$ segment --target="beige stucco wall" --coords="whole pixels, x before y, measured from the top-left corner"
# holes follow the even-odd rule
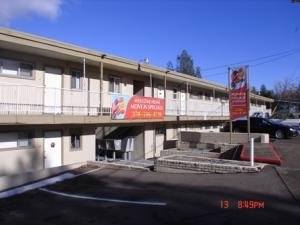
[[[155,157],[160,157],[160,153],[163,149],[164,143],[164,134],[156,134],[155,137],[155,143],[156,147],[155,152]]]
[[[114,94],[109,92],[109,77],[115,77],[120,78],[120,94],[125,95],[133,95],[133,82],[131,77],[126,74],[122,74],[118,72],[112,71],[106,71],[104,72],[103,81],[103,92],[102,90],[103,96],[102,98],[103,102],[103,107],[111,107],[112,102],[111,101],[111,94]]]
[[[26,172],[36,170],[43,169],[43,143],[42,130],[38,129],[34,129],[35,138],[31,141],[34,141],[32,147],[28,148],[4,149],[0,149],[0,176]],[[16,130],[11,127],[6,128],[2,127],[0,132],[12,132],[24,130],[29,130],[30,128],[26,128],[24,127],[20,130]]]
[[[145,137],[144,144],[145,158],[153,158],[154,156],[154,150],[155,152],[154,145],[154,138],[155,132],[152,125],[145,125],[144,136]]]
[[[166,127],[166,140],[177,140],[178,138],[178,129],[176,127],[169,125]]]
[[[41,60],[38,59],[38,57],[22,53],[22,54],[11,51],[9,51],[1,49],[0,54],[0,58],[4,58],[8,59],[24,61],[26,62],[33,63],[34,67],[33,74],[33,76],[29,78],[22,78],[14,76],[0,76],[0,82],[12,83],[19,84],[27,85],[42,86],[43,84],[43,70]]]
[[[93,128],[89,128],[85,127],[87,128],[82,128],[81,145],[81,149],[76,151],[72,151],[71,148],[71,139],[70,135],[69,128],[65,129],[64,132],[63,141],[62,139],[63,151],[62,155],[63,161],[63,165],[66,165],[74,163],[83,162],[90,160],[95,160],[95,131]]]
[[[61,127],[42,127],[44,128],[38,127],[33,128],[31,127],[22,127],[23,130],[34,130],[33,146],[29,148],[4,149],[0,149],[0,176],[26,172],[35,170],[39,170],[44,168],[44,131],[53,130],[61,130]],[[81,162],[85,162],[88,160],[95,160],[95,132],[93,127],[88,127],[82,128],[81,144],[82,148],[81,151],[70,151],[70,127],[64,127],[62,134],[62,165],[66,165]],[[0,132],[13,132],[18,131],[15,127],[10,127],[6,128],[2,127]]]
[[[158,157],[160,156],[160,152],[163,150],[164,140],[164,134],[155,134],[155,126],[151,125],[145,125],[144,136],[145,136],[144,145],[145,156],[146,160],[148,158]]]
[[[0,176],[6,175],[10,175],[18,173],[26,172],[34,170],[42,169],[42,155],[39,150],[32,148],[28,149],[25,148],[21,149],[11,150],[3,151],[5,150],[0,150]]]

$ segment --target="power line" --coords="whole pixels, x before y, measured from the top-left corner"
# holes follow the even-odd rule
[[[215,70],[217,69],[224,68],[228,68],[228,67],[240,64],[243,64],[251,62],[259,61],[263,59],[276,57],[277,56],[283,55],[285,57],[291,54],[295,54],[299,52],[300,50],[300,49],[296,48],[298,49],[287,50],[289,51],[284,51],[277,53],[261,57],[258,57],[253,59],[245,60],[233,63],[226,64],[218,66],[212,67],[207,68],[202,70],[203,71]]]
[[[283,52],[276,54],[271,55],[273,56],[268,56],[260,57],[254,60],[245,61],[237,63],[228,64],[221,67],[222,66],[218,66],[218,68],[224,68],[224,69],[230,66],[245,63],[252,61],[256,61],[260,60],[264,58],[272,58],[272,59],[265,61],[254,64],[250,64],[249,67],[253,67],[262,65],[267,63],[271,63],[271,62],[279,60],[298,53],[300,49],[296,49],[294,50],[286,51],[284,55]],[[206,77],[210,77],[214,76],[223,75],[227,73],[225,72],[219,72],[217,73],[211,74],[204,76]],[[274,58],[275,55],[279,57]],[[216,66],[215,69],[217,68]],[[281,56],[278,56],[279,55]]]
[[[299,52],[292,52],[294,53],[287,54],[280,57],[277,57],[263,62],[254,64],[250,64],[250,66],[253,66],[251,67],[261,65],[275,61],[276,61],[289,56],[292,55],[296,54],[297,53]]]
[[[222,75],[227,74],[227,73],[225,70],[224,72],[220,72],[212,74],[210,74],[203,77],[210,77]]]

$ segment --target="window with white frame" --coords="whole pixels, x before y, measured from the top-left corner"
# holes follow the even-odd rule
[[[19,132],[12,132],[0,133],[0,149],[11,148],[29,147],[32,146],[32,133],[28,131],[21,131]]]
[[[109,92],[118,93],[120,93],[121,92],[120,87],[120,78],[116,77],[109,77]]]
[[[31,77],[32,75],[33,65],[32,63],[16,61],[17,60],[6,59],[0,58],[0,73],[1,75],[12,76]]]
[[[71,135],[71,151],[80,151],[81,149],[81,136],[79,131],[74,131],[76,132],[72,131],[70,137]]]
[[[82,89],[82,84],[83,72],[80,70],[71,70],[71,89]]]

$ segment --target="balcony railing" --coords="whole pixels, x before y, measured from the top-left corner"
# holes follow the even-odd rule
[[[110,114],[110,109],[106,109],[100,112],[100,92],[95,92],[84,90],[57,88],[52,88],[40,86],[25,85],[2,83],[0,83],[0,114],[13,115],[26,115],[49,114],[81,115],[89,115]]]
[[[166,115],[170,115],[177,116],[181,115],[192,116],[229,116],[229,105],[228,101],[219,100],[219,99],[215,101],[211,99],[207,100],[201,99],[189,99],[185,100],[173,99],[167,99],[166,104]]]
[[[0,115],[38,115],[42,114],[71,115],[83,115],[96,116],[103,115],[110,116],[112,102],[110,93],[103,93],[77,89],[53,88],[43,86],[39,86],[5,83],[0,83]],[[166,106],[165,114],[168,116],[212,116],[229,116],[229,104],[228,100],[223,100],[216,98],[202,99],[169,99],[167,98],[165,102]],[[250,112],[256,111],[265,112],[267,111],[265,106],[251,105],[251,108]],[[100,104],[101,93],[102,95],[102,104]]]

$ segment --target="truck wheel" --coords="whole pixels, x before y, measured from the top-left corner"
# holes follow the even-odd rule
[[[278,129],[275,133],[276,140],[277,139],[283,139],[285,136],[282,130]]]

